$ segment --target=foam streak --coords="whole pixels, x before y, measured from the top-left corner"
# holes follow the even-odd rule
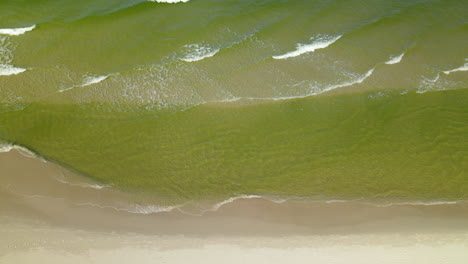
[[[1,65],[0,63],[0,76],[3,76],[16,75],[26,71],[26,69],[22,68],[15,67],[10,65]]]
[[[463,71],[468,71],[468,63],[465,63],[464,65],[454,69],[446,71],[443,71],[443,73],[447,75],[454,72]]]
[[[189,1],[190,0],[147,0],[150,2],[165,3],[185,3]]]
[[[105,76],[101,76],[93,77],[95,76],[87,77],[85,78],[82,84],[64,88],[58,91],[59,92],[63,92],[79,87],[83,87],[99,83],[107,79],[110,75],[103,75]]]
[[[392,64],[396,64],[400,62],[401,62],[402,58],[404,57],[405,53],[400,54],[399,56],[395,56],[391,57],[389,61],[385,62],[385,64],[392,65]]]
[[[16,36],[21,35],[29,31],[33,31],[31,30],[35,29],[36,25],[33,25],[29,27],[19,28],[14,28],[0,29],[0,35],[5,35]]]
[[[218,53],[220,49],[213,49],[209,47],[200,45],[198,44],[192,44],[184,46],[189,49],[188,50],[187,54],[185,55],[186,56],[180,59],[187,62],[193,62],[202,60],[206,58],[212,57]]]
[[[275,59],[286,59],[291,57],[295,57],[301,55],[305,53],[313,52],[318,49],[322,49],[325,48],[329,46],[338,40],[342,37],[342,35],[336,36],[322,35],[317,36],[319,37],[313,38],[312,37],[313,43],[309,44],[298,44],[296,50],[282,55],[274,56],[272,57]]]

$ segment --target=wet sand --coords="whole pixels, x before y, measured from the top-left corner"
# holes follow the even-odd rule
[[[297,199],[286,201],[259,198],[239,199],[214,206],[210,204],[191,204],[170,210],[164,205],[159,207],[137,199],[130,194],[93,182],[86,178],[68,171],[54,164],[22,155],[16,150],[0,154],[0,227],[0,263],[34,263],[39,258],[46,258],[48,263],[127,263],[131,260],[140,263],[174,263],[186,263],[188,258],[194,263],[306,263],[311,260],[323,263],[372,263],[384,263],[462,263],[468,256],[468,203],[463,202],[428,205],[424,204],[372,203],[361,201],[314,201]]]

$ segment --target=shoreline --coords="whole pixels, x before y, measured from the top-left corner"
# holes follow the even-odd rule
[[[468,202],[462,201],[456,202],[403,203],[387,202],[386,204],[363,201],[321,201],[304,199],[274,200],[258,196],[249,196],[229,199],[219,202],[193,202],[175,206],[153,201],[143,202],[131,193],[123,192],[115,188],[93,188],[95,182],[65,170],[58,165],[35,158],[26,157],[16,151],[0,153],[0,163],[4,169],[1,179],[0,194],[3,198],[0,204],[4,209],[3,214],[10,212],[14,215],[26,215],[65,226],[107,230],[126,230],[130,232],[182,234],[223,234],[227,235],[240,234],[266,234],[275,236],[287,234],[350,233],[382,232],[386,230],[406,232],[424,232],[438,230],[445,232],[456,230],[468,230],[468,224],[465,220],[468,216]],[[57,180],[57,177],[66,177],[67,183]],[[111,219],[121,219],[115,223]],[[227,222],[231,228],[226,229]]]
[[[433,200],[443,197],[451,201],[467,198],[465,190],[464,166],[451,166],[455,163],[464,164],[464,156],[448,154],[464,151],[460,143],[466,130],[464,111],[466,91],[446,91],[435,93],[398,95],[394,98],[380,97],[376,99],[364,94],[354,97],[306,100],[270,105],[258,105],[237,109],[229,107],[204,106],[173,114],[150,110],[141,112],[113,112],[111,108],[95,106],[61,105],[32,105],[20,112],[2,114],[1,118],[6,124],[0,131],[1,137],[8,141],[28,146],[54,162],[108,185],[153,196],[170,199],[172,204],[193,200],[212,199],[224,200],[241,195],[283,196],[287,197],[296,196],[322,200],[334,199],[343,200],[369,197],[373,200],[404,197],[411,202]],[[405,158],[406,153],[413,153],[410,159]],[[443,139],[444,144],[433,145]],[[440,133],[447,134],[441,139]]]
[[[239,263],[245,261],[256,264],[299,263],[312,259],[324,263],[394,263],[439,263],[458,264],[468,257],[468,204],[464,202],[452,204],[414,205],[395,205],[383,207],[357,202],[286,201],[278,203],[259,198],[240,199],[224,204],[214,211],[207,212],[201,216],[194,216],[182,213],[176,210],[150,214],[138,214],[106,208],[76,205],[78,201],[94,199],[101,203],[120,203],[126,198],[133,198],[110,188],[97,189],[61,183],[53,176],[64,174],[67,180],[77,183],[87,178],[69,172],[57,165],[37,158],[26,157],[15,150],[0,154],[0,164],[3,169],[10,169],[8,175],[1,173],[0,181],[0,263],[34,264],[38,259],[47,259],[49,263],[127,263],[131,261],[146,264],[157,260],[170,263],[187,263],[187,257],[194,263]]]
[[[364,197],[358,198],[342,199],[334,197],[324,197],[318,196],[306,197],[254,194],[241,194],[221,200],[218,199],[206,200],[197,201],[209,207],[200,214],[215,211],[225,205],[239,200],[250,199],[257,199],[278,204],[287,202],[332,204],[337,203],[357,203],[377,207],[402,206],[426,206],[441,205],[468,204],[468,200],[460,199],[403,198],[391,197],[366,198]],[[60,171],[61,176],[54,177],[54,180],[66,185],[77,187],[96,189],[113,188],[122,194],[126,193],[132,195],[132,191],[125,191],[111,185],[107,185],[98,181],[93,176],[84,175],[72,168],[69,168],[55,161],[46,158],[24,146],[16,145],[9,143],[0,142],[0,154],[4,158],[22,161],[22,159],[19,155],[29,158],[39,160],[52,168]],[[180,204],[176,204],[170,205],[175,209],[181,209],[186,205],[190,205],[191,201]],[[147,213],[143,212],[128,212],[132,213],[151,214],[152,212]],[[73,180],[69,181],[65,178],[65,175]]]

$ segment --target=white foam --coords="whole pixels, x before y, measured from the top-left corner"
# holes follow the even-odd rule
[[[468,71],[468,63],[465,63],[464,65],[454,69],[446,71],[443,71],[443,73],[448,75],[449,74],[453,72],[464,71]]]
[[[276,56],[271,56],[275,59],[284,59],[301,55],[305,53],[313,52],[318,49],[322,49],[328,47],[342,37],[342,35],[337,36],[325,35],[318,35],[317,37],[313,38],[311,38],[311,40],[315,40],[310,44],[298,44],[296,50],[285,54]]]
[[[34,28],[35,30],[36,25],[33,25],[29,27],[19,28],[14,28],[0,29],[0,35],[7,35],[14,36],[21,35],[25,33],[33,30]]]
[[[256,195],[239,195],[241,196],[232,197],[215,204],[209,209],[206,211],[216,211],[220,208],[225,205],[233,202],[240,199],[247,199],[258,198],[262,198],[262,196]]]
[[[22,68],[21,68],[11,65],[13,60],[13,52],[14,46],[10,41],[9,43],[9,38],[6,36],[0,36],[0,76],[17,75],[27,70]]]
[[[86,183],[72,183],[66,180],[64,176],[62,174],[62,177],[54,177],[54,179],[63,184],[65,184],[71,186],[83,188],[90,188],[99,190],[102,189],[106,188],[110,188],[113,186],[109,185],[90,184]]]
[[[363,82],[369,77],[370,77],[375,69],[376,68],[373,68],[369,70],[369,71],[355,79],[350,81],[339,84],[333,85],[330,86],[325,89],[322,90],[318,93],[321,93],[335,89],[350,86],[355,84],[359,84]]]
[[[434,201],[428,202],[416,201],[414,202],[402,202],[383,204],[377,205],[375,206],[382,207],[401,206],[407,205],[418,206],[427,206],[446,205],[452,205],[457,204],[460,202],[458,201]]]
[[[369,70],[369,71],[362,75],[360,75],[356,78],[350,81],[349,81],[342,83],[327,86],[323,88],[312,87],[313,91],[304,95],[287,96],[279,97],[264,97],[266,98],[258,97],[244,97],[238,98],[237,99],[232,101],[249,100],[271,100],[276,101],[296,99],[309,97],[310,96],[318,95],[325,92],[340,88],[362,83],[363,82],[369,77],[370,77],[375,69],[376,68],[373,68]]]
[[[446,205],[450,205],[459,204],[460,202],[464,202],[463,200],[457,201],[413,201],[391,202],[383,202],[368,200],[367,201],[363,198],[358,198],[360,199],[348,200],[329,200],[323,201],[328,204],[339,203],[358,203],[379,207],[406,206],[404,205],[417,206],[429,206]]]
[[[87,202],[89,203],[79,203],[75,205],[82,206],[88,206],[95,207],[103,209],[112,209],[116,211],[122,211],[135,214],[146,214],[144,215],[163,212],[169,212],[179,207],[180,206],[168,206],[146,205],[141,205],[137,204],[129,205],[123,207],[121,206],[103,205]]]
[[[11,65],[0,64],[0,76],[3,76],[16,75],[26,71],[26,69],[17,67],[15,67]]]
[[[206,58],[212,57],[219,52],[220,49],[214,49],[208,46],[204,46],[199,44],[192,44],[188,45],[183,46],[188,49],[187,53],[186,54],[183,58],[179,58],[182,60],[188,62],[193,62],[202,60]]]
[[[240,195],[238,196],[232,197],[222,201],[215,204],[209,209],[204,212],[211,211],[216,211],[220,208],[225,205],[236,201],[242,199],[262,199],[277,203],[283,203],[287,201],[284,199],[275,199],[257,195]]]
[[[33,152],[28,149],[21,146],[14,145],[10,144],[0,144],[0,153],[10,152],[11,150],[15,150],[17,151],[24,156],[28,157],[29,158],[37,158],[37,157]]]
[[[123,206],[105,205],[98,204],[90,202],[85,202],[83,203],[75,203],[75,205],[80,206],[96,207],[103,209],[113,209],[111,210],[126,212],[134,214],[150,214],[164,212],[169,212],[181,206],[166,206],[148,205],[132,204]],[[10,192],[20,196],[32,199],[58,199],[62,200],[64,198],[33,194],[34,195],[20,193],[11,189],[9,184],[5,187],[0,187],[6,189]]]
[[[165,3],[185,3],[190,1],[188,0],[147,0],[150,2]]]
[[[73,89],[73,88],[82,87],[88,86],[99,83],[105,80],[109,77],[110,77],[110,73],[109,75],[97,76],[91,76],[85,77],[82,83],[82,84],[69,87],[61,89],[57,92],[64,92]]]
[[[405,53],[404,53],[400,54],[401,55],[391,57],[389,61],[388,61],[384,63],[390,65],[392,64],[396,64],[400,62],[401,62],[402,58],[404,57]]]
[[[85,79],[82,85],[80,86],[86,86],[99,83],[103,81],[109,77],[109,75],[103,75],[105,76],[89,77],[85,78]]]
[[[13,145],[5,144],[0,144],[0,153],[4,153],[9,152],[15,147]]]
[[[239,195],[225,200],[215,204],[208,209],[203,210],[199,213],[191,213],[182,209],[187,204],[183,204],[171,206],[147,205],[134,204],[122,206],[103,205],[87,202],[89,203],[78,203],[77,206],[89,206],[96,207],[104,209],[113,209],[113,210],[126,212],[134,214],[151,214],[165,212],[170,212],[176,209],[181,213],[193,216],[201,216],[207,212],[212,212],[216,211],[223,206],[230,203],[243,199],[264,199],[272,202],[279,203],[283,203],[287,201],[284,199],[274,199],[265,197],[258,195]]]
[[[440,74],[439,73],[432,79],[423,76],[421,82],[417,91],[416,92],[416,93],[421,94],[426,93],[424,92],[439,90],[438,87],[437,82],[438,82],[440,78]]]

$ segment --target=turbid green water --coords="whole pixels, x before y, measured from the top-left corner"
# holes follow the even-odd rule
[[[43,156],[100,181],[127,190],[146,193],[172,201],[223,198],[244,194],[260,194],[297,197],[354,198],[466,199],[468,194],[468,92],[467,65],[468,30],[466,22],[467,1],[314,1],[289,1],[267,0],[237,1],[195,0],[172,4],[138,0],[50,1],[0,1],[0,140],[28,147]]]
[[[106,183],[135,190],[144,190],[169,199],[194,199],[226,197],[248,193],[289,196],[314,196],[330,198],[384,197],[399,198],[467,198],[468,190],[468,141],[468,89],[418,94],[357,94],[345,96],[311,98],[301,100],[244,106],[234,105],[206,105],[179,112],[137,109],[124,112],[109,111],[110,106],[103,104],[70,105],[66,104],[32,104],[20,111],[10,111],[0,115],[1,124],[9,124],[0,129],[0,137],[12,142],[29,146],[35,151]]]

